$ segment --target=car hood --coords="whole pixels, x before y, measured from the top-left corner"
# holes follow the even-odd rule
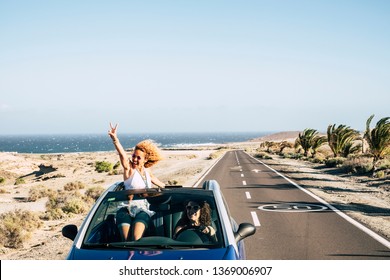
[[[73,248],[68,256],[68,259],[79,260],[144,260],[214,260],[237,259],[233,246],[226,247],[228,248],[209,249],[163,250],[133,251],[135,250],[106,250],[84,249]]]

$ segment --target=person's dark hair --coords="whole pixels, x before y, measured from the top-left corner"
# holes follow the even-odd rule
[[[188,205],[188,203],[192,201],[193,202],[197,203],[201,208],[200,209],[200,214],[199,221],[201,225],[206,226],[210,226],[211,224],[211,210],[210,206],[206,201],[202,201],[190,200],[185,203],[184,206]],[[190,221],[185,210],[182,215],[181,220],[182,223],[184,224],[188,224],[191,222]]]

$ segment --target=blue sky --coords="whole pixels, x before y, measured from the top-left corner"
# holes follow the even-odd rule
[[[302,130],[310,127],[324,132],[329,124],[344,124],[361,131],[370,115],[375,114],[374,123],[381,118],[390,116],[390,1],[245,1],[130,1],[8,1],[0,0],[0,134],[81,133],[106,133],[110,121],[120,123],[121,132],[217,132]]]

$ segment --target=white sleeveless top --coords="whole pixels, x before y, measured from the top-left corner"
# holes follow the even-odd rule
[[[135,170],[135,171],[132,176],[131,176],[125,181],[124,182],[124,186],[126,190],[131,189],[140,189],[151,188],[152,186],[151,178],[149,173],[148,173],[146,169],[144,170],[146,179],[145,181],[142,176],[138,170]],[[131,200],[129,206],[128,204],[130,216],[134,217],[141,211],[145,212],[146,213],[150,216],[154,215],[156,213],[153,211],[149,210],[149,206],[150,206],[149,202],[145,199],[142,199],[138,200]]]
[[[132,176],[131,176],[125,181],[124,182],[124,186],[126,190],[131,189],[140,189],[151,188],[152,186],[151,178],[149,172],[148,174],[147,169],[144,170],[146,179],[145,181],[142,176],[138,170],[135,170],[135,171]]]

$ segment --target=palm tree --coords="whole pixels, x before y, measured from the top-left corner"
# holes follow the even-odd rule
[[[370,152],[373,156],[373,173],[376,169],[376,164],[378,160],[383,158],[390,153],[390,123],[389,121],[390,117],[385,117],[378,121],[375,127],[371,131],[370,125],[374,115],[371,115],[368,119],[366,123],[366,130],[364,136],[370,148]]]
[[[347,155],[354,154],[360,152],[361,152],[362,148],[362,144],[361,143],[355,144],[355,142],[354,141],[350,141],[345,144],[341,152],[341,155],[346,158],[349,156]],[[360,140],[360,138],[359,138],[355,140]]]
[[[315,138],[318,133],[318,131],[314,129],[310,129],[308,128],[304,130],[302,134],[300,132],[295,142],[295,148],[302,147],[304,151],[304,156],[307,157],[308,153],[309,152],[311,148],[313,143],[313,139]]]
[[[312,148],[311,146],[312,152],[312,156],[314,159],[315,154],[316,154],[318,149],[327,142],[327,137],[323,136],[318,136],[318,135],[314,137],[312,141]]]
[[[260,145],[264,147],[265,147],[267,152],[269,153],[271,152],[271,148],[275,147],[276,145],[276,143],[271,141],[266,141]]]
[[[350,152],[355,151],[355,147],[352,150],[355,140],[357,140],[359,136],[359,132],[345,125],[339,125],[336,129],[336,124],[328,125],[327,132],[327,137],[328,143],[335,157],[343,156],[347,157]]]
[[[266,142],[261,142],[260,145],[260,149],[265,150],[270,153],[271,152],[271,148],[275,146],[275,143],[271,141],[264,141]]]
[[[293,144],[287,141],[283,141],[279,143],[279,153],[282,154],[283,150],[286,148],[293,148]]]

